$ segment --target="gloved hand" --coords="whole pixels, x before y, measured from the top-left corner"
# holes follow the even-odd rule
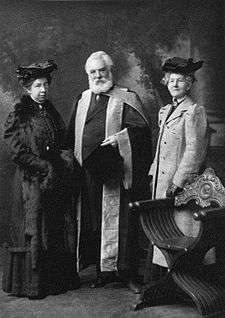
[[[56,175],[53,167],[51,163],[47,161],[46,162],[47,170],[47,174],[43,174],[39,175],[40,187],[43,190],[50,190],[54,188],[56,183],[57,175]]]
[[[151,195],[153,191],[153,179],[152,175],[150,175],[148,176],[149,188]]]
[[[175,196],[180,192],[183,190],[183,189],[179,187],[172,183],[168,188],[166,191],[166,196],[167,198],[171,198]]]
[[[74,169],[74,159],[75,161],[74,156],[72,150],[61,150],[60,155],[60,156],[64,163],[65,167],[69,169],[71,171],[75,170]]]

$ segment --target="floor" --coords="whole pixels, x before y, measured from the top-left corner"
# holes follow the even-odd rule
[[[121,288],[110,286],[93,290],[88,287],[88,283],[94,278],[94,268],[91,267],[81,273],[82,288],[74,291],[70,291],[64,294],[55,296],[49,296],[42,300],[35,300],[31,301],[25,298],[19,298],[8,295],[1,290],[0,291],[0,318],[129,318],[193,318],[197,318],[201,317],[194,307],[178,305],[169,305],[147,308],[134,312],[131,308],[137,299],[137,296],[135,295],[125,287]]]

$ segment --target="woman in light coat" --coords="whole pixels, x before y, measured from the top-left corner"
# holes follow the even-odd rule
[[[152,178],[152,199],[159,199],[174,196],[181,191],[186,182],[191,182],[199,172],[205,158],[208,141],[207,134],[207,119],[204,107],[199,105],[192,100],[189,93],[195,79],[194,72],[201,68],[203,62],[201,61],[194,63],[191,58],[187,60],[182,58],[174,57],[166,61],[162,69],[165,73],[164,81],[171,95],[173,102],[160,109],[159,114],[159,127],[160,129],[155,157],[149,173]],[[175,212],[174,217],[179,228],[186,234],[196,235],[198,230],[197,226],[192,221],[188,212],[181,215]],[[167,268],[166,260],[160,251],[154,246],[153,263],[157,264]]]

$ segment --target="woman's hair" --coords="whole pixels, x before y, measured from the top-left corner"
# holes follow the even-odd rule
[[[49,86],[51,83],[52,79],[49,73],[48,75],[44,75],[41,77],[32,77],[25,81],[20,81],[23,83],[21,83],[24,88],[29,89],[34,81],[39,78],[45,78],[47,79]]]
[[[100,60],[104,61],[104,64],[108,67],[109,71],[112,67],[113,66],[113,62],[111,58],[108,54],[103,51],[99,51],[92,53],[88,58],[85,64],[85,70],[87,74],[89,70],[89,63],[93,60]]]
[[[172,72],[165,72],[164,76],[161,81],[161,82],[163,85],[167,86],[170,78],[170,74],[171,76]],[[186,81],[190,81],[191,83],[191,84],[195,82],[196,81],[196,77],[195,79],[194,73],[189,73],[191,74],[182,74],[185,78]]]

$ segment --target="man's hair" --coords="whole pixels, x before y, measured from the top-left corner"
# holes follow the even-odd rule
[[[103,51],[99,51],[92,53],[88,58],[85,64],[85,70],[87,74],[89,70],[89,63],[93,60],[103,60],[105,65],[106,65],[109,70],[111,70],[112,66],[113,66],[113,62],[111,58],[108,54]]]

